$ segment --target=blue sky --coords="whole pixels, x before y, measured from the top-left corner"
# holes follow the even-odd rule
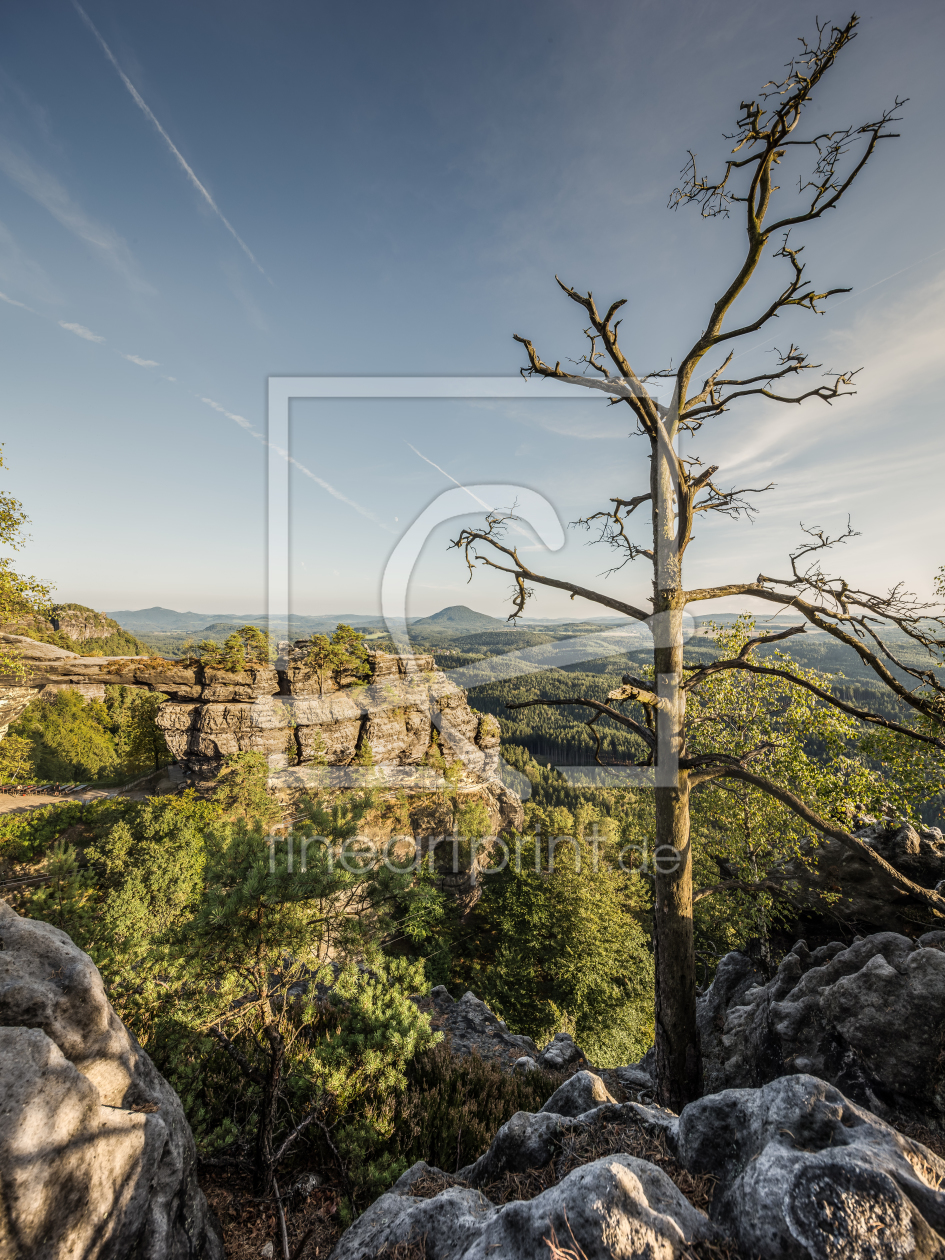
[[[87,22],[70,0],[30,0],[0,13],[0,302],[5,489],[22,499],[34,522],[22,565],[56,584],[58,597],[108,609],[159,605],[219,612],[263,610],[266,586],[266,383],[269,375],[514,375],[523,359],[512,332],[528,334],[551,361],[582,354],[580,312],[556,290],[554,273],[605,300],[628,297],[622,344],[641,371],[676,361],[698,333],[742,249],[742,225],[665,208],[688,148],[717,166],[739,104],[778,72],[823,5],[743,4],[730,0],[673,3],[329,4],[87,0]],[[756,368],[775,342],[799,340],[824,367],[863,367],[856,397],[830,408],[750,406],[721,418],[697,443],[727,485],[776,483],[755,524],[707,523],[691,548],[690,586],[784,571],[800,523],[862,530],[843,555],[844,572],[876,589],[902,579],[925,594],[944,556],[942,403],[945,261],[940,230],[943,7],[906,0],[873,5],[813,106],[812,127],[867,121],[899,94],[907,97],[899,140],[886,143],[840,210],[803,232],[804,255],[819,286],[853,285],[823,318],[799,315],[758,339],[742,362]],[[453,481],[516,482],[547,495],[565,523],[643,485],[643,449],[621,409],[589,401],[295,403],[292,415],[292,592],[296,612],[376,612],[382,566],[405,526]],[[409,601],[416,616],[459,601],[500,614],[507,583],[484,575],[471,585],[443,526],[423,550]],[[534,563],[590,583],[609,561],[573,530],[563,550]],[[644,599],[647,573],[626,571],[606,582],[615,594]],[[594,611],[542,593],[529,611],[541,617]],[[749,311],[780,277],[767,262]]]

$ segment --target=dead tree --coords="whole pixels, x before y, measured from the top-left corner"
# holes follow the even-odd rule
[[[798,134],[805,109],[842,50],[855,36],[855,14],[842,28],[818,24],[817,41],[802,43],[781,80],[766,84],[756,99],[741,104],[730,154],[718,179],[699,172],[692,152],[669,204],[673,209],[694,202],[706,217],[744,214],[745,256],[730,283],[712,307],[702,334],[681,356],[678,368],[638,376],[618,341],[620,299],[601,312],[591,295],[557,282],[586,315],[588,344],[575,372],[544,361],[530,340],[516,335],[529,360],[522,372],[599,390],[612,404],[627,404],[649,446],[649,486],[640,493],[613,497],[606,508],[581,521],[618,553],[610,575],[641,559],[653,568],[650,608],[535,571],[506,540],[504,516],[493,513],[480,528],[465,528],[453,544],[464,552],[471,573],[478,561],[513,577],[513,618],[520,616],[535,585],[563,590],[649,625],[653,634],[653,680],[630,677],[603,704],[583,698],[528,703],[583,705],[592,711],[591,724],[606,715],[638,737],[644,749],[640,765],[654,767],[656,846],[671,846],[679,859],[655,874],[656,1048],[661,1102],[677,1110],[701,1093],[701,1065],[696,1024],[689,799],[695,786],[725,775],[771,794],[826,836],[833,837],[885,872],[891,883],[943,914],[944,898],[910,882],[856,837],[820,817],[795,795],[749,768],[759,748],[740,758],[707,752],[691,757],[686,748],[685,694],[721,670],[753,670],[812,687],[786,668],[758,663],[747,646],[736,658],[684,669],[682,620],[687,604],[730,596],[752,597],[801,612],[807,622],[851,647],[901,701],[924,719],[924,731],[818,692],[820,699],[862,719],[944,748],[945,690],[933,671],[913,668],[894,658],[883,629],[894,626],[933,653],[944,645],[941,622],[899,586],[882,596],[863,591],[822,571],[819,556],[837,541],[816,529],[791,557],[789,574],[736,581],[706,589],[685,589],[682,565],[698,513],[716,512],[734,519],[754,510],[750,496],[771,487],[726,489],[716,479],[717,465],[677,455],[679,432],[693,434],[734,405],[761,398],[788,406],[833,401],[853,392],[854,371],[824,372],[817,383],[807,375],[823,367],[792,343],[769,370],[742,376],[730,371],[736,345],[790,309],[820,314],[827,299],[849,289],[815,289],[791,233],[836,208],[883,141],[894,137],[900,98],[874,121],[810,135]],[[743,323],[732,318],[733,305],[746,291],[770,243],[787,268],[786,283]],[[774,181],[791,161],[807,158],[791,204]],[[631,535],[634,514],[646,504],[651,518],[642,543]],[[668,407],[656,401],[654,382],[663,379],[674,390]],[[915,687],[901,684],[894,668],[914,681]],[[802,625],[766,641],[803,631]]]

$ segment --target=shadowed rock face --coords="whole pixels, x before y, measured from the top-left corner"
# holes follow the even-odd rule
[[[945,1128],[945,932],[932,932],[916,941],[888,931],[863,938],[846,947],[837,942],[810,952],[802,941],[784,958],[774,978],[765,984],[744,955],[728,955],[720,964],[715,981],[699,1004],[706,1090],[754,1086],[794,1073],[810,1073],[841,1088],[847,1096],[879,1115],[910,1118]]]
[[[879,930],[895,931],[904,935],[915,936],[934,925],[934,913],[894,888],[883,874],[837,841],[824,838],[817,845],[812,866],[795,858],[781,864],[773,874],[792,882],[801,903],[807,902],[813,915],[822,913],[829,932],[829,923],[845,924],[862,933]],[[916,827],[904,820],[893,824],[873,822],[854,833],[882,857],[914,882],[931,889],[945,879],[945,841],[939,828]],[[830,895],[829,903],[820,901],[824,895]]]
[[[194,1172],[196,1147],[179,1099],[120,1020],[105,996],[101,977],[91,960],[62,932],[48,924],[22,918],[0,900],[0,1254],[31,1260],[117,1260],[134,1255],[142,1260],[222,1260],[223,1251]]]

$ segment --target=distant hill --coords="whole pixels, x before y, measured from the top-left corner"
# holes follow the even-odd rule
[[[115,611],[107,614],[127,630],[135,634],[172,633],[198,633],[212,626],[215,631],[245,624],[264,627],[267,621],[265,614],[245,614],[180,612],[159,606],[144,609]],[[290,618],[281,617],[276,620],[283,627],[287,627],[292,638],[333,629],[340,622],[362,628],[380,628],[381,623],[379,617],[360,614],[342,614],[309,616],[293,614]]]
[[[136,610],[119,610],[106,614],[127,631],[134,635],[150,636],[159,635],[224,637],[234,628],[244,624],[267,628],[268,622],[265,614],[253,614],[181,612],[159,606]],[[449,636],[488,633],[514,636],[517,627],[504,619],[487,615],[463,605],[454,605],[442,609],[433,615],[410,621],[410,631],[421,636],[436,635]],[[386,630],[383,621],[378,615],[343,613],[307,615],[297,614],[276,619],[276,634],[292,640],[320,633],[331,633],[340,622],[365,632]]]
[[[443,609],[437,613],[430,616],[410,621],[410,631],[437,631],[458,634],[515,629],[506,620],[490,616],[476,611],[464,605],[454,605]]]
[[[215,621],[240,622],[241,618],[232,614],[210,614],[190,612],[181,612],[157,606],[150,608],[137,610],[122,610],[110,612],[106,614],[130,632],[187,632],[200,630],[210,622]]]
[[[4,630],[90,656],[149,655],[149,648],[135,636],[106,614],[76,603],[65,603],[53,606],[49,618],[35,615],[21,619],[18,623],[5,626]]]

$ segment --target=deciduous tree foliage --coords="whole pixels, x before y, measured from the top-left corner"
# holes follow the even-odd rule
[[[6,749],[17,749],[30,760],[26,773],[43,781],[64,782],[79,779],[95,780],[108,779],[119,780],[169,764],[171,756],[155,715],[166,697],[137,688],[108,686],[104,703],[97,700],[88,701],[72,688],[32,701],[0,745],[0,757],[12,755]]]
[[[559,1031],[569,1031],[597,1066],[611,1066],[637,1061],[652,1043],[653,960],[640,921],[649,898],[640,876],[619,870],[617,844],[596,826],[581,835],[569,810],[531,811],[529,832],[511,844],[512,858],[503,871],[485,876],[475,916],[477,934],[472,948],[478,956],[469,971],[471,987],[516,1030],[543,1044]]]
[[[11,624],[24,616],[44,615],[49,612],[51,587],[37,578],[20,574],[13,569],[12,556],[0,556],[0,626]],[[0,493],[0,545],[4,550],[17,551],[25,545],[24,527],[29,520],[20,501],[9,494]],[[23,669],[16,651],[0,645],[0,672],[22,677]],[[0,445],[0,469],[5,466]]]

